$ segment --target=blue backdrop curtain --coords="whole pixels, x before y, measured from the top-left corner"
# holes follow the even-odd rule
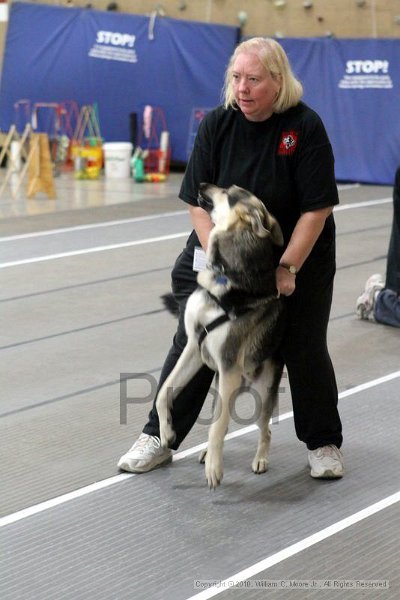
[[[130,137],[129,113],[136,112],[142,114],[145,105],[160,107],[165,114],[173,156],[177,161],[186,161],[190,119],[194,108],[216,106],[220,101],[220,94],[225,68],[238,38],[239,30],[235,27],[205,24],[167,18],[154,18],[112,12],[17,3],[12,4],[5,49],[0,98],[0,128],[5,131],[16,120],[14,102],[27,98],[32,102],[60,102],[73,99],[79,106],[97,103],[102,134],[106,141],[128,141]]]
[[[400,40],[389,39],[383,40],[357,40],[321,38],[317,39],[288,39],[280,40],[288,55],[295,72],[302,82],[305,90],[304,100],[319,113],[324,122],[333,145],[336,161],[336,179],[370,183],[393,184],[395,172],[400,162]]]
[[[84,9],[56,7],[16,2],[12,4],[5,48],[0,96],[0,129],[7,130],[16,119],[14,103],[19,100],[57,102],[73,99],[80,105],[97,103],[103,136],[108,141],[126,141],[130,139],[129,113],[136,112],[140,115],[145,105],[160,106],[164,111],[171,139],[172,159],[186,162],[197,125],[196,117],[220,102],[224,71],[238,38],[239,28],[156,17],[154,23],[150,17]],[[395,171],[400,162],[400,39],[356,40],[321,38],[291,38],[279,40],[287,51],[294,70],[304,85],[306,102],[322,116],[333,145],[336,159],[336,175],[338,180],[392,185]]]

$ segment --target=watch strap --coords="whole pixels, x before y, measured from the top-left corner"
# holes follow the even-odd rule
[[[282,261],[279,265],[287,270],[292,274],[296,275],[298,272],[297,268],[293,265],[288,264],[283,262]]]

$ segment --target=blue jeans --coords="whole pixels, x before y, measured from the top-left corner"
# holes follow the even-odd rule
[[[377,322],[396,327],[400,327],[400,295],[394,291],[389,289],[384,289],[377,296],[374,308],[374,317]]]
[[[392,227],[388,251],[385,288],[378,294],[374,308],[374,317],[377,322],[389,325],[396,327],[400,327],[400,167],[396,171],[393,195],[393,216]]]

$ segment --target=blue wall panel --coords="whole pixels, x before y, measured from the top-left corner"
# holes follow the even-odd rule
[[[400,40],[354,40],[321,38],[317,39],[291,39],[281,40],[296,73],[304,85],[306,102],[319,113],[325,124],[333,146],[336,160],[336,175],[338,179],[370,183],[393,184],[395,171],[400,164]]]
[[[238,29],[234,27],[211,25],[157,17],[153,26],[150,17],[111,12],[18,3],[13,3],[11,10],[4,60],[0,99],[0,128],[6,130],[15,121],[14,102],[23,99],[28,99],[32,102],[57,102],[74,99],[80,106],[97,102],[102,134],[107,141],[125,141],[130,139],[129,114],[136,111],[141,116],[146,104],[164,109],[174,160],[186,161],[190,119],[194,106],[216,106],[219,102],[225,68],[238,38]]]
[[[193,110],[198,107],[212,107],[219,103],[225,68],[237,41],[238,28],[156,17],[153,30],[150,17],[109,12],[19,3],[12,4],[5,50],[0,98],[0,128],[6,131],[15,120],[14,101],[26,98],[33,102],[57,102],[73,99],[81,105],[97,102],[103,137],[108,141],[124,141],[130,139],[129,114],[136,111],[140,116],[146,104],[163,107],[170,132],[173,159],[186,162]],[[395,170],[400,163],[400,40],[354,40],[319,38],[280,40],[287,52],[296,73],[304,84],[306,100],[323,118],[334,148],[337,179],[369,183],[392,184]]]

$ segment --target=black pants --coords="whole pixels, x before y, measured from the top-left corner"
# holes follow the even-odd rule
[[[282,356],[287,368],[292,398],[296,433],[299,439],[304,442],[310,450],[330,444],[340,447],[342,443],[342,429],[337,407],[338,395],[334,371],[327,347],[326,339],[332,296],[335,268],[334,257],[329,260],[308,260],[297,277],[296,290],[293,295],[285,299],[287,306],[287,325],[281,349]],[[202,408],[214,375],[213,371],[204,366],[174,401],[172,413],[174,428],[177,436],[172,448],[177,449],[194,424]],[[188,296],[196,287],[194,275],[191,269],[191,257],[185,250],[176,264],[172,273],[173,292],[182,309],[176,334],[162,370],[159,383],[160,387],[175,365],[186,343],[186,337],[183,320],[183,314]],[[146,434],[159,436],[159,423],[156,409],[153,405],[148,422],[143,430]]]

